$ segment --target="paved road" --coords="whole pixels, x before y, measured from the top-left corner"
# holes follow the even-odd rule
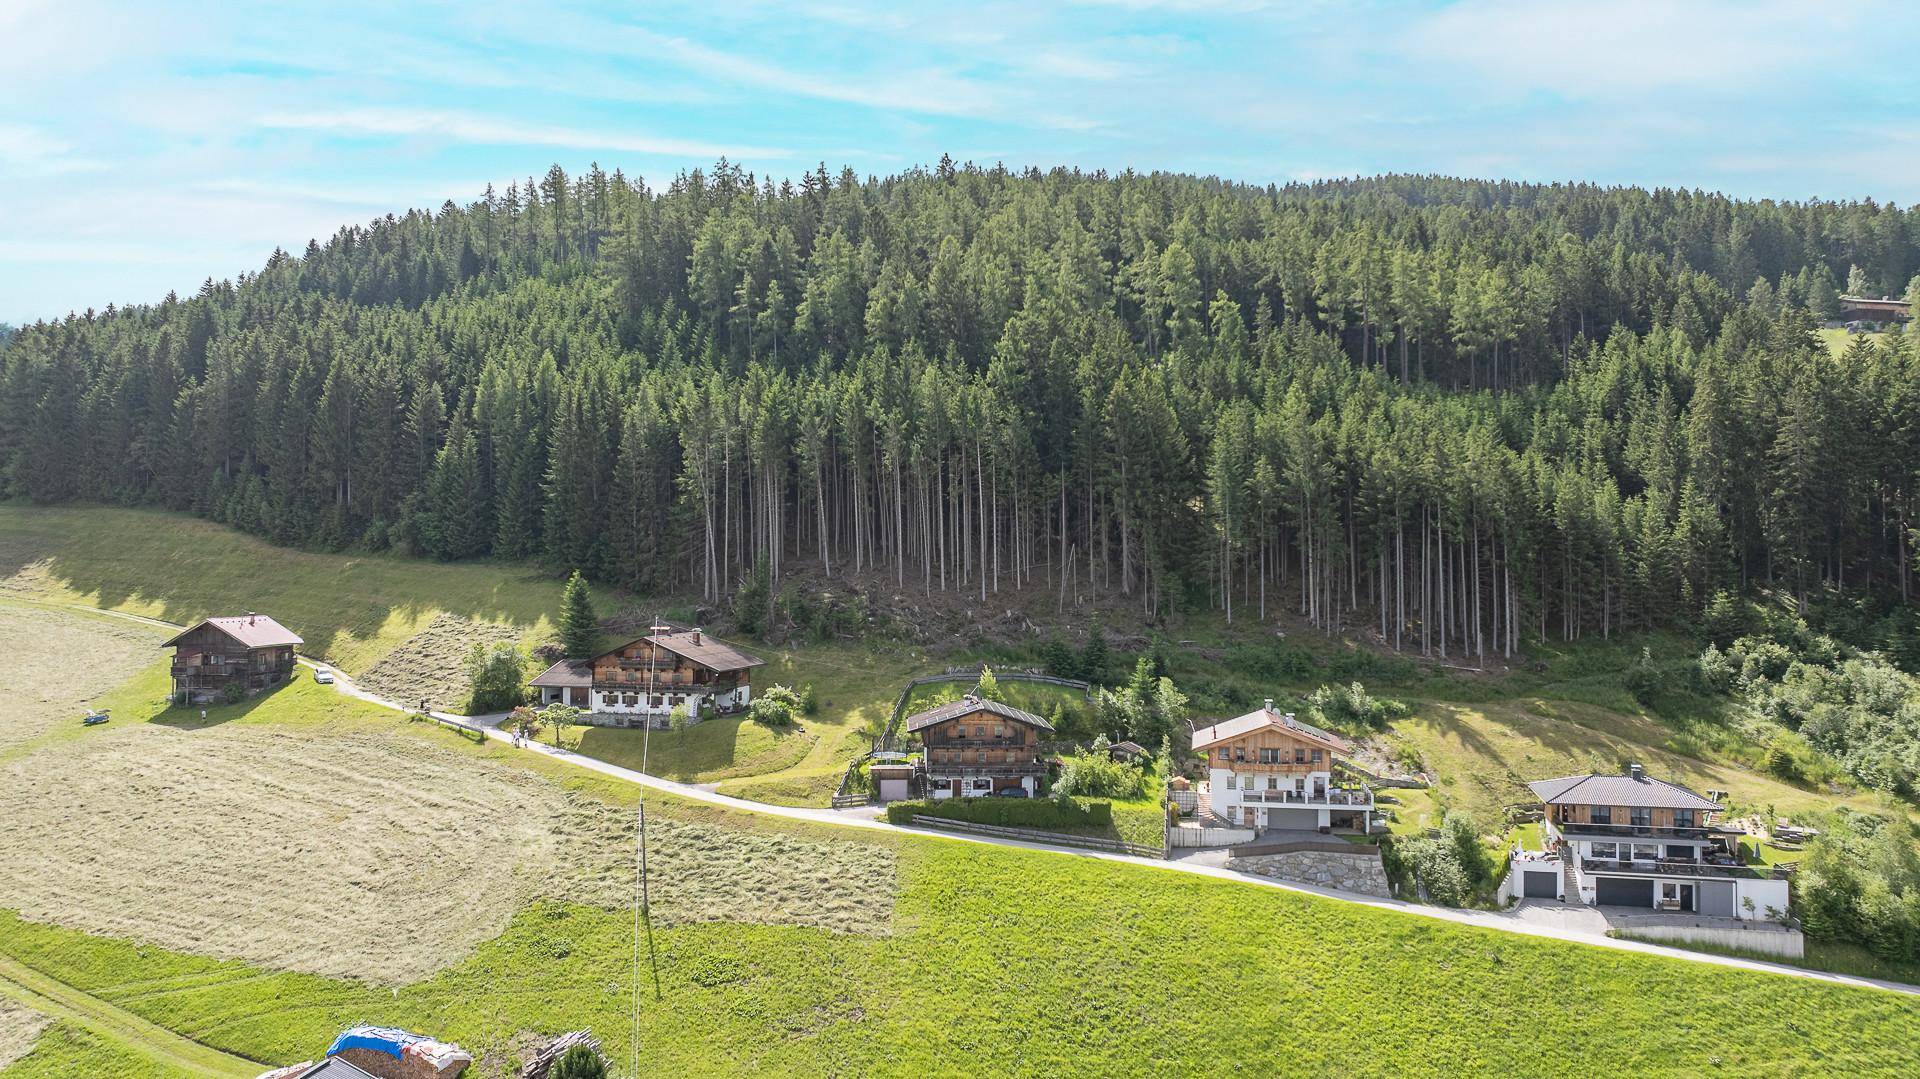
[[[1161,860],[1009,839],[903,828],[879,819],[872,811],[779,806],[736,798],[703,787],[668,780],[538,742],[526,742],[523,751],[539,753],[597,773],[694,800],[738,810],[841,827],[898,832],[952,841],[1004,846],[1121,863],[1313,895],[1414,916],[1521,935],[1548,938],[1711,965],[1778,974],[1822,982],[1920,995],[1920,986],[1864,977],[1831,973],[1758,960],[1719,955],[1606,936],[1581,921],[1526,918],[1511,911],[1479,911],[1437,907],[1242,874],[1225,868],[1214,857],[1192,856]],[[334,672],[338,691],[399,712],[416,711],[359,687],[344,672],[302,656],[302,664]],[[436,718],[480,729],[489,737],[510,743],[510,734],[497,728],[501,716],[471,717],[435,712]],[[157,620],[128,615],[130,619],[158,625]]]

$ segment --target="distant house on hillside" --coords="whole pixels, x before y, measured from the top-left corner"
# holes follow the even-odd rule
[[[1516,850],[1512,857],[1513,893],[1519,897],[1744,919],[1783,916],[1790,902],[1787,874],[1746,864],[1738,842],[1740,833],[1713,826],[1720,804],[1678,784],[1652,778],[1636,763],[1623,775],[1573,775],[1528,784],[1543,804],[1542,851]]]
[[[304,641],[269,616],[250,614],[208,618],[174,636],[162,646],[177,649],[171,668],[174,699],[190,703],[207,702],[231,693],[251,695],[288,679],[295,666],[294,649]]]
[[[1904,300],[1885,297],[1881,298],[1854,296],[1840,296],[1839,303],[1843,320],[1863,320],[1877,322],[1906,322],[1911,316],[1909,304]]]
[[[1036,797],[1047,768],[1040,755],[1040,739],[1055,730],[1047,720],[1018,708],[969,694],[961,699],[927,709],[906,718],[905,732],[920,739],[924,747],[926,784],[929,796],[936,800],[957,797],[981,797],[1016,791]]]
[[[587,710],[586,723],[610,726],[665,726],[674,707],[684,705],[691,719],[743,710],[751,701],[751,669],[764,664],[763,660],[715,639],[696,628],[689,631],[656,634],[634,639],[587,661],[563,659],[530,681],[541,704],[564,703]]]
[[[1220,817],[1241,827],[1322,830],[1338,827],[1370,832],[1373,795],[1365,786],[1343,787],[1336,785],[1332,775],[1335,758],[1349,753],[1347,742],[1337,736],[1275,710],[1271,699],[1258,711],[1195,730],[1191,748],[1209,758],[1209,807]]]

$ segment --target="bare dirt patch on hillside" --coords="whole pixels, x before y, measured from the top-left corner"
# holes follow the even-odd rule
[[[0,602],[0,699],[8,702],[0,711],[0,752],[35,738],[61,723],[78,724],[89,701],[128,678],[132,672],[160,657],[161,631],[48,607]]]
[[[503,930],[518,909],[543,897],[623,907],[632,897],[632,817],[625,811],[568,791],[544,777],[394,733],[319,734],[234,725],[189,731],[149,724],[78,746],[42,751],[0,763],[0,904],[32,919],[270,967],[391,984],[415,982],[456,961]],[[891,851],[662,821],[651,834],[654,910],[665,923],[728,920],[807,925],[850,932],[886,932],[895,885]]]
[[[28,1054],[41,1033],[52,1022],[49,1018],[25,1006],[4,997],[0,997],[0,1071]]]
[[[424,698],[437,709],[456,710],[465,708],[469,688],[466,663],[476,642],[488,647],[517,640],[520,631],[508,625],[473,620],[442,612],[434,617],[426,627],[354,678],[361,686],[386,698],[411,705]]]

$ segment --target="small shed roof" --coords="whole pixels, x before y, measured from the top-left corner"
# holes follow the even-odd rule
[[[905,725],[907,733],[913,733],[951,719],[980,712],[985,712],[1050,733],[1055,729],[1046,719],[1013,706],[968,694],[958,700],[935,706],[909,716]]]
[[[1329,732],[1298,720],[1292,713],[1280,713],[1273,708],[1273,702],[1269,699],[1261,710],[1195,730],[1192,741],[1192,749],[1200,750],[1267,728],[1277,729],[1323,746],[1334,752],[1346,753],[1351,750],[1345,740]]]
[[[297,646],[304,643],[302,639],[268,616],[254,613],[244,615],[210,617],[189,627],[164,643],[161,647],[170,647],[204,626],[211,626],[247,648]]]
[[[529,685],[537,687],[560,688],[572,687],[577,688],[590,686],[592,679],[592,664],[583,661],[563,660],[553,664],[543,672],[530,681]]]

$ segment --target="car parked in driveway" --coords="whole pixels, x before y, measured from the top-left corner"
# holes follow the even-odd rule
[[[323,669],[315,669],[314,681],[319,684],[332,684],[335,680],[333,673],[331,671]]]
[[[1030,797],[1029,792],[1022,788],[1018,787],[1009,787],[994,792],[994,797],[1013,798],[1026,798]]]

